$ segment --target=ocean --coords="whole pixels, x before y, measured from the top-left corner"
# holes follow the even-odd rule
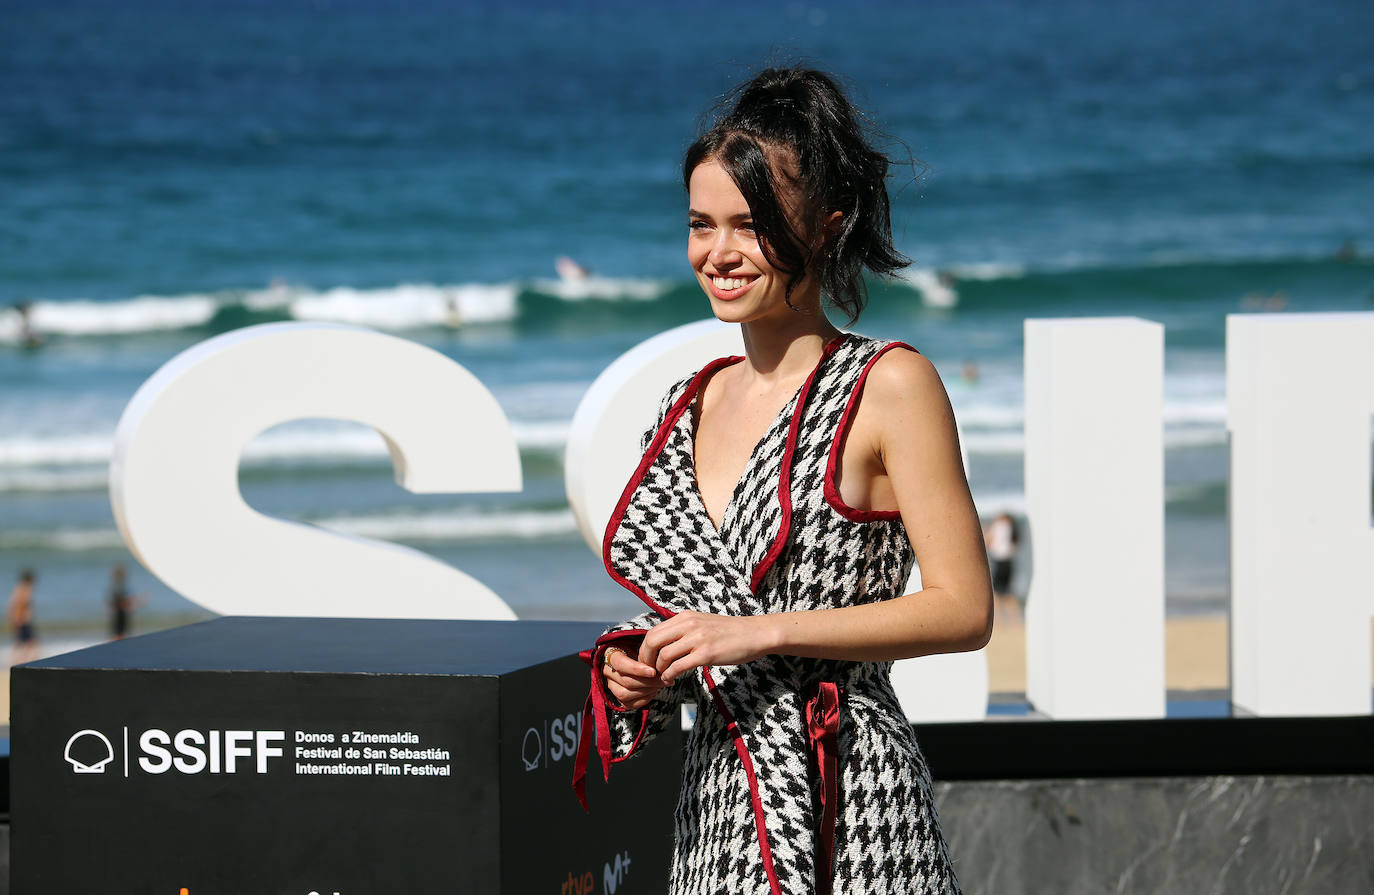
[[[251,445],[240,472],[244,497],[262,512],[421,548],[487,582],[524,618],[616,618],[637,610],[578,536],[563,491],[562,455],[571,414],[588,385],[616,356],[653,334],[710,313],[685,264],[685,210],[679,163],[703,113],[726,87],[769,61],[805,61],[839,72],[890,137],[897,246],[917,262],[901,280],[871,283],[872,304],[854,329],[915,344],[941,370],[963,432],[975,501],[984,516],[1023,509],[1022,327],[1026,317],[1136,315],[1166,325],[1166,580],[1171,613],[1224,608],[1229,585],[1223,322],[1227,314],[1374,309],[1374,6],[1360,2],[995,2],[806,4],[460,3],[343,0],[179,3],[10,0],[0,7],[0,581],[36,569],[39,630],[50,636],[99,637],[110,566],[128,564],[142,631],[208,615],[139,568],[122,545],[108,506],[107,469],[115,423],[137,386],[177,352],[217,333],[268,320],[345,321],[393,332],[441,351],[474,372],[496,395],[521,441],[526,488],[515,495],[413,496],[396,486],[380,437],[360,426],[305,420],[266,432]],[[592,269],[589,281],[563,282],[553,264],[563,254]],[[18,303],[41,343],[26,346]]]

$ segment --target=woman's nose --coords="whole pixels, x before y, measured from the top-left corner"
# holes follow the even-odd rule
[[[717,237],[712,246],[708,256],[710,263],[717,268],[735,266],[741,259],[741,255],[737,247],[728,234],[722,231]]]

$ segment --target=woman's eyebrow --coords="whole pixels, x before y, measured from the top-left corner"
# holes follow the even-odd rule
[[[728,220],[735,221],[746,220],[752,218],[752,214],[747,211],[728,216]],[[691,218],[696,218],[711,219],[711,215],[689,208],[688,215]]]

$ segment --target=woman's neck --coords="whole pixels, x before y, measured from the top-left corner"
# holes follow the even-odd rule
[[[817,301],[801,312],[788,310],[788,316],[741,324],[747,362],[753,377],[765,386],[781,382],[787,382],[813,369],[823,351],[825,345],[842,332],[826,318]]]

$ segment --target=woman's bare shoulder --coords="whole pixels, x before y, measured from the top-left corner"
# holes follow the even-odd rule
[[[899,346],[883,353],[870,369],[864,388],[864,403],[870,404],[870,409],[890,413],[908,411],[935,410],[948,407],[948,397],[939,374],[934,365],[926,356],[905,346]]]

